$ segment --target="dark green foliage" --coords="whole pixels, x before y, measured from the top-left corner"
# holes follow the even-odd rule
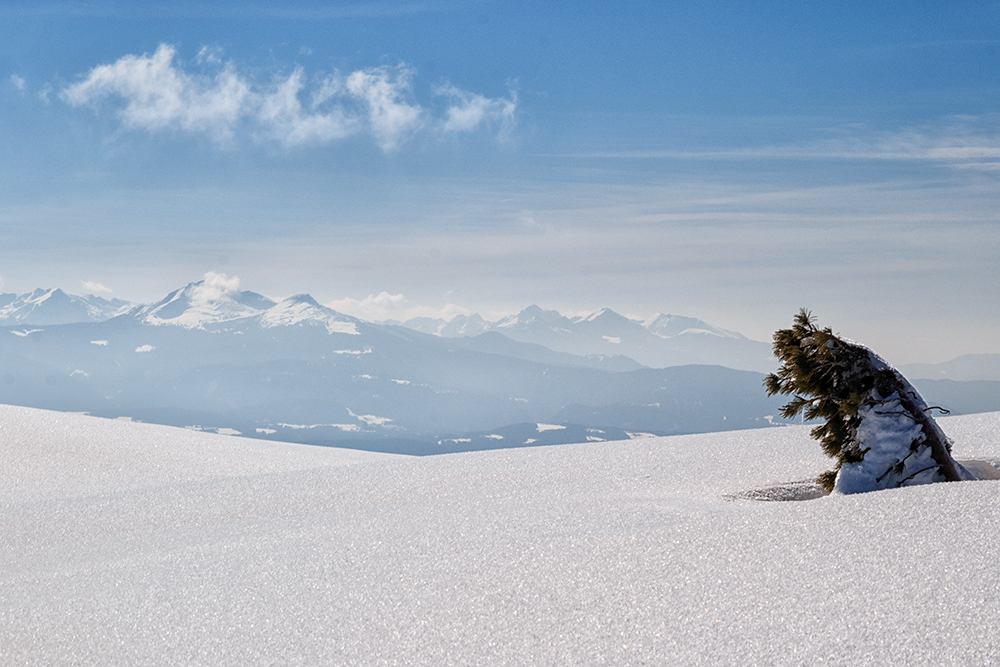
[[[773,337],[775,354],[781,362],[779,369],[765,378],[765,386],[769,395],[784,394],[795,396],[782,409],[782,416],[789,419],[801,414],[808,420],[825,419],[823,423],[812,429],[811,436],[819,441],[825,453],[836,460],[836,469],[820,476],[818,483],[831,490],[841,464],[861,461],[864,455],[853,439],[861,420],[857,410],[871,398],[873,388],[879,395],[887,396],[904,388],[895,372],[889,368],[877,369],[873,367],[869,351],[864,347],[852,344],[837,337],[830,328],[817,329],[809,311],[802,309],[795,318],[792,328],[776,331]]]
[[[868,429],[878,429],[878,419],[891,420],[898,416],[911,420],[919,428],[906,449],[892,453],[896,460],[883,472],[874,477],[874,489],[903,486],[922,473],[932,469],[941,481],[957,481],[970,477],[952,458],[950,441],[928,413],[931,409],[901,374],[866,347],[838,337],[829,328],[817,329],[809,312],[803,308],[795,318],[792,328],[775,331],[773,350],[781,362],[778,371],[764,378],[768,395],[783,394],[794,396],[781,410],[785,419],[801,415],[807,420],[824,419],[824,423],[812,429],[811,435],[819,441],[825,453],[836,461],[835,469],[819,476],[817,483],[831,491],[843,465],[861,463],[874,443],[863,449],[857,437],[863,419],[875,419]],[[934,464],[914,470],[907,470],[907,461],[927,447]],[[887,451],[883,450],[876,456],[884,456]]]
[[[834,487],[838,471],[839,465],[838,468],[833,470],[822,473],[816,478],[817,484],[828,492],[832,491]]]

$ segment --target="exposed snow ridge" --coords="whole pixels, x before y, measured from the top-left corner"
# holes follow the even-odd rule
[[[206,325],[219,323],[249,318],[257,314],[256,310],[245,308],[227,308],[223,309],[207,307],[209,308],[190,308],[181,315],[174,318],[160,318],[153,314],[148,315],[142,320],[147,324],[154,326],[175,325],[190,329],[204,329]]]
[[[722,334],[717,332],[701,328],[690,328],[684,330],[677,334],[678,336],[689,335],[703,335],[714,336],[722,338],[727,337]]]
[[[283,423],[278,423],[277,426],[294,430],[310,430],[322,427],[327,427],[336,428],[345,432],[356,432],[360,431],[360,427],[356,424],[316,424],[306,425]],[[272,429],[257,429],[258,432],[267,431],[271,434],[278,432]]]
[[[537,430],[539,433],[552,430],[562,430],[566,428],[566,426],[562,425],[547,424],[541,423],[537,423],[536,426]]]
[[[389,418],[376,416],[377,415],[358,415],[348,408],[347,410],[350,415],[351,416],[371,426],[385,426],[394,420]]]
[[[594,321],[610,312],[608,308],[603,308],[579,319],[578,321],[585,321],[590,322]]]

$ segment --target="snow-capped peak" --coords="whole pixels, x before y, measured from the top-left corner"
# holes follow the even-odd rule
[[[441,329],[441,335],[452,336],[473,336],[484,332],[488,330],[490,325],[477,313],[468,316],[462,315],[456,316]]]
[[[544,310],[536,305],[531,305],[515,315],[508,316],[498,321],[493,327],[497,329],[503,329],[522,325],[527,325],[535,323],[543,323],[550,326],[558,324],[568,320],[557,311],[553,310]]]
[[[25,303],[37,304],[45,301],[54,295],[58,298],[66,295],[59,289],[50,289],[38,288],[28,295],[25,300]]]
[[[356,320],[319,304],[309,294],[298,294],[278,302],[253,292],[239,290],[239,279],[209,272],[204,280],[192,283],[169,294],[159,302],[136,310],[133,316],[147,325],[175,325],[187,328],[202,328],[210,324],[255,318],[263,328],[300,325],[308,323],[322,324],[329,333],[357,334]]]
[[[147,324],[156,325],[172,324],[190,328],[201,328],[207,324],[229,321],[253,316],[274,305],[274,301],[253,292],[240,292],[238,278],[229,278],[223,274],[208,273],[204,280],[190,284],[169,294],[161,301],[137,310],[136,317]]]
[[[26,294],[8,294],[0,295],[0,323],[53,325],[77,322],[99,322],[123,313],[130,307],[128,303],[117,299],[109,300],[91,295],[85,296],[68,295],[60,289],[40,288]]]
[[[653,333],[663,338],[670,338],[684,334],[694,334],[711,335],[726,338],[744,338],[742,335],[710,325],[697,318],[658,313],[642,322],[642,326]]]
[[[355,335],[359,334],[356,327],[357,320],[321,305],[308,294],[299,294],[287,298],[276,304],[261,314],[260,319],[261,325],[265,328],[299,325],[310,323],[316,323],[324,325],[329,333],[343,333]]]

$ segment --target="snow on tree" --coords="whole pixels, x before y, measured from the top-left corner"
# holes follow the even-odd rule
[[[764,379],[768,395],[780,394],[795,395],[781,410],[786,419],[802,414],[808,420],[823,418],[825,422],[811,430],[811,436],[819,441],[825,453],[837,461],[834,470],[822,474],[816,481],[830,492],[853,493],[946,481],[966,480],[975,478],[951,457],[951,442],[930,415],[931,410],[913,387],[898,371],[867,347],[835,335],[830,328],[818,329],[810,313],[803,308],[795,318],[792,328],[777,330],[773,337],[775,354],[781,362],[779,369]]]

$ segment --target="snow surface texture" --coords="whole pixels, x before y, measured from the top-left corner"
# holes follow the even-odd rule
[[[718,664],[997,664],[1000,652],[1000,481],[937,484],[798,502],[728,501],[727,494],[811,478],[830,465],[803,427],[410,458],[248,440],[22,408],[0,407],[0,664],[417,664],[421,665]],[[942,419],[958,459],[1000,457],[1000,412]]]

